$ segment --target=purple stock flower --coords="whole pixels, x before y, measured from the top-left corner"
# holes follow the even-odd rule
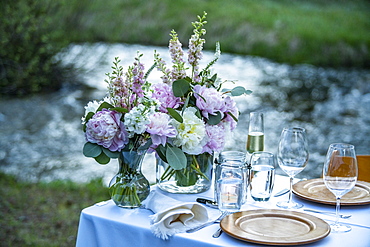
[[[172,59],[173,67],[171,75],[173,81],[179,79],[186,77],[186,74],[184,66],[185,64],[184,58],[184,53],[182,49],[182,45],[177,36],[176,32],[173,29],[171,33],[172,38],[169,43],[169,48],[170,54]]]
[[[189,41],[188,60],[189,64],[192,65],[193,73],[193,80],[196,82],[200,82],[199,69],[199,61],[202,59],[203,55],[202,53],[203,45],[205,42],[205,40],[200,38],[200,35],[197,33],[192,35],[190,40]]]
[[[86,124],[86,131],[85,135],[88,142],[95,143],[104,147],[112,151],[120,151],[129,141],[128,137],[128,133],[126,132],[123,124],[120,120],[122,114],[114,111],[104,109],[96,113]]]
[[[134,94],[132,94],[131,100],[131,104],[138,99],[144,97],[144,93],[142,87],[143,86],[145,82],[144,75],[144,65],[140,62],[139,57],[141,56],[139,56],[135,58],[134,66],[132,69],[132,87],[131,89]],[[136,106],[136,104],[133,105]]]

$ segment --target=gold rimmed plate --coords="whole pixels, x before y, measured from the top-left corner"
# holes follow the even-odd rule
[[[325,238],[330,232],[330,226],[323,220],[311,215],[299,212],[276,209],[260,209],[256,210],[250,210],[239,212],[226,216],[220,223],[222,230],[229,235],[233,237],[244,241],[261,244],[276,245],[295,245],[311,243]]]
[[[335,205],[336,201],[335,197],[326,187],[323,179],[319,178],[317,179],[312,179],[299,182],[293,185],[293,193],[299,197],[307,200],[324,204]],[[370,204],[370,183],[362,181],[357,181],[355,187],[341,198],[341,205],[361,205]]]

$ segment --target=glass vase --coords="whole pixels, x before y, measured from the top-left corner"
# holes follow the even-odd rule
[[[136,208],[140,206],[142,201],[146,199],[150,192],[150,185],[148,180],[144,176],[141,171],[142,162],[145,156],[146,151],[122,151],[118,159],[119,165],[119,170],[117,174],[113,177],[109,184],[109,190],[111,198],[117,206],[124,208]]]
[[[213,155],[206,153],[198,155],[190,155],[186,154],[187,160],[187,166],[184,168],[179,170],[175,170],[165,162],[158,158],[157,157],[156,172],[156,176],[157,186],[162,190],[171,193],[200,193],[208,190],[211,186],[212,179],[213,159]]]

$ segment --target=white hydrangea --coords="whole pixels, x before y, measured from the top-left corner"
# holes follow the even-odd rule
[[[180,147],[181,145],[183,151],[187,153],[196,155],[201,153],[203,148],[205,134],[206,134],[205,130],[205,126],[204,122],[195,115],[196,111],[195,107],[188,107],[184,112],[182,116],[183,118],[183,123],[178,122],[174,119],[172,123],[176,129],[178,133],[174,140],[174,145]]]
[[[131,109],[130,112],[125,114],[124,120],[124,124],[128,133],[130,138],[134,136],[135,132],[137,134],[141,134],[145,132],[148,124],[150,123],[150,119],[149,116],[154,113],[154,108],[148,108],[141,104]]]

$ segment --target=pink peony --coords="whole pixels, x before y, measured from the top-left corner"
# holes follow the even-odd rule
[[[114,111],[104,109],[98,112],[87,122],[86,127],[86,131],[85,135],[88,142],[95,143],[104,147],[112,151],[119,151],[129,142],[128,135],[125,129],[123,122],[120,121],[122,114]]]
[[[176,130],[173,126],[169,124],[170,122],[170,116],[164,113],[157,112],[150,116],[150,121],[151,121],[149,125],[147,125],[147,131],[151,136],[154,148],[160,145],[160,144],[165,145],[167,140],[167,138],[174,138],[177,134]]]
[[[207,152],[211,154],[214,152],[220,152],[224,149],[225,143],[225,133],[227,132],[224,127],[222,123],[221,123],[217,125],[206,125],[206,144],[203,148],[203,149],[202,153]]]
[[[225,102],[226,108],[225,112],[229,112],[230,113],[237,119],[238,119],[239,115],[239,111],[238,110],[235,101],[229,96],[225,98]],[[231,131],[235,129],[237,124],[237,121],[235,121],[233,117],[232,117],[228,114],[226,114],[226,116],[224,120],[222,121],[227,122],[230,124],[230,129]]]
[[[195,95],[196,99],[196,106],[202,111],[202,115],[206,118],[208,119],[209,118],[209,114],[214,115],[216,115],[218,111],[219,112],[221,113],[223,118],[223,113],[225,112],[226,108],[225,102],[221,94],[214,88],[208,88],[205,86],[196,85],[194,88]]]
[[[164,113],[168,113],[167,108],[171,108],[175,109],[179,107],[182,103],[180,98],[174,96],[173,93],[172,88],[170,85],[163,83],[159,83],[152,85],[153,92],[152,94],[152,98],[157,99],[160,103],[160,105],[159,110]]]

